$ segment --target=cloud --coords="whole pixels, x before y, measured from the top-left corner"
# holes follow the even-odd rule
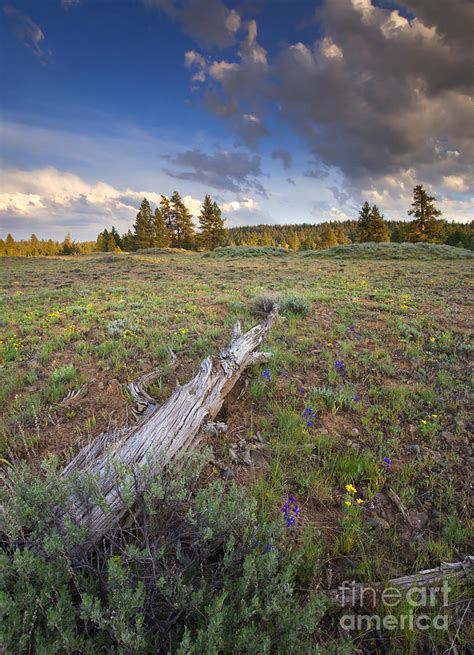
[[[164,169],[169,176],[179,179],[198,182],[203,185],[222,190],[226,190],[240,193],[248,189],[252,189],[265,196],[266,192],[258,178],[262,177],[261,164],[261,158],[257,155],[250,155],[244,152],[231,152],[225,151],[208,154],[198,149],[194,149],[181,152],[167,159],[175,166],[182,167],[186,170],[176,170]]]
[[[28,16],[20,12],[17,8],[10,4],[3,5],[3,12],[10,18],[14,25],[16,38],[27,48],[31,50],[36,57],[43,63],[47,63],[51,56],[51,51],[41,46],[45,39],[45,35],[39,26]]]
[[[225,48],[235,44],[235,35],[241,24],[240,14],[233,9],[228,9],[221,0],[143,0],[147,6],[159,8],[169,16],[182,22],[184,31],[195,40],[200,47],[209,47]]]
[[[277,110],[283,125],[289,125],[303,137],[316,162],[304,175],[321,180],[332,168],[345,176],[347,190],[382,185],[390,177],[402,176],[409,170],[411,179],[454,193],[467,193],[467,179],[474,179],[474,50],[471,43],[474,30],[474,3],[470,0],[455,0],[443,3],[430,0],[399,0],[397,9],[394,2],[376,4],[374,0],[325,0],[316,12],[317,26],[316,38],[307,42],[290,42],[268,51],[259,44],[256,21],[245,22],[246,34],[240,32],[240,49],[236,56],[218,60],[204,55],[199,69],[203,85],[203,96],[206,106],[225,121],[251,147],[270,133],[265,124],[265,109],[270,106]],[[245,116],[256,116],[259,129],[247,136]]]
[[[282,148],[278,148],[273,150],[271,154],[272,159],[280,159],[283,165],[286,170],[290,168],[292,163],[292,156],[290,152],[286,149]]]
[[[31,170],[9,169],[2,171],[0,194],[0,236],[4,237],[9,230],[18,238],[27,237],[33,232],[42,237],[59,239],[70,229],[75,239],[94,239],[99,231],[114,224],[120,232],[126,232],[131,226],[144,196],[155,206],[159,204],[162,195],[147,189],[118,188],[102,181],[90,182],[71,172],[61,171],[53,166]],[[246,221],[258,222],[269,217],[261,211],[258,201],[251,197],[239,195],[235,199],[220,203],[223,211],[232,215],[236,224],[241,224]],[[203,200],[187,193],[182,200],[193,216],[198,217]]]

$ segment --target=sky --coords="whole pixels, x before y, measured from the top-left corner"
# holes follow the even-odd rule
[[[94,239],[100,230],[113,225],[122,233],[131,226],[144,195],[154,204],[177,189],[195,216],[206,192],[222,206],[229,226],[268,223],[308,223],[355,218],[363,201],[378,205],[387,219],[407,219],[414,185],[421,182],[435,196],[446,220],[474,221],[474,0],[205,0],[14,0],[0,4],[0,235],[62,239],[67,231],[77,240]]]

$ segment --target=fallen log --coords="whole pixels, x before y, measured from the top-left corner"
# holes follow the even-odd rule
[[[147,476],[155,474],[178,454],[194,446],[206,433],[205,428],[218,414],[226,397],[247,367],[270,360],[271,354],[256,351],[258,347],[270,331],[278,315],[278,308],[276,305],[265,320],[242,335],[240,321],[235,326],[230,344],[222,350],[215,361],[210,357],[204,359],[194,376],[187,384],[177,387],[168,399],[160,407],[154,406],[138,424],[128,428],[99,435],[96,439],[82,449],[63,471],[63,477],[72,479],[93,476],[102,502],[95,504],[75,494],[70,500],[68,514],[75,524],[87,527],[88,533],[87,543],[91,546],[96,543],[127,514],[130,504],[124,501],[124,483],[120,471],[129,470],[137,471],[146,470]],[[143,388],[139,384],[133,395],[143,395]]]
[[[421,589],[428,589],[439,588],[444,582],[462,582],[468,580],[474,566],[474,556],[467,556],[462,562],[444,563],[438,567],[421,571],[415,574],[400,577],[383,582],[370,583],[366,582],[360,583],[345,583],[336,589],[332,589],[326,592],[331,606],[341,608],[354,607],[375,606],[378,602],[383,601],[383,592],[392,588],[400,590],[401,594],[415,587]]]

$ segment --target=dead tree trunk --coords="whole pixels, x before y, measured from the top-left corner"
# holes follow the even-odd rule
[[[332,607],[350,607],[363,606],[367,604],[374,606],[380,601],[381,595],[385,589],[394,587],[399,589],[401,593],[406,592],[415,586],[424,589],[438,587],[446,581],[454,583],[467,581],[474,563],[474,556],[467,556],[462,562],[444,563],[438,567],[421,571],[415,574],[392,579],[385,582],[371,583],[358,583],[345,585],[337,589],[333,589],[326,592]]]
[[[159,407],[154,407],[138,425],[119,431],[99,435],[93,442],[82,449],[63,471],[63,477],[92,475],[97,482],[103,502],[93,506],[78,496],[71,497],[70,514],[75,523],[88,527],[88,544],[94,544],[127,513],[127,506],[123,498],[123,482],[118,471],[146,469],[147,473],[152,475],[179,453],[195,445],[205,426],[217,416],[227,395],[248,366],[269,360],[271,354],[256,351],[258,347],[270,331],[279,312],[276,305],[266,320],[242,335],[239,321],[235,326],[230,344],[220,352],[218,359],[214,361],[209,357],[202,362],[193,378],[185,385],[177,387],[165,403]]]

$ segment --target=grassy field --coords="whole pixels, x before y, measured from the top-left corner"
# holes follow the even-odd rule
[[[177,383],[186,381],[204,355],[213,354],[229,340],[233,323],[240,318],[248,329],[254,322],[258,296],[271,293],[288,301],[267,345],[275,355],[268,367],[252,370],[232,393],[221,412],[230,429],[223,439],[212,444],[217,465],[208,469],[207,476],[234,478],[255,498],[261,520],[278,516],[290,496],[298,503],[299,514],[288,528],[288,548],[303,551],[298,577],[301,588],[336,587],[342,580],[383,580],[462,558],[469,552],[473,510],[471,429],[469,410],[472,315],[472,259],[448,259],[441,250],[423,259],[408,255],[401,261],[382,257],[376,248],[372,256],[330,257],[269,253],[204,255],[165,251],[66,258],[3,258],[0,262],[0,458],[5,468],[24,458],[34,465],[52,453],[65,461],[89,438],[110,427],[134,421],[124,384],[159,365],[164,373],[150,392],[162,401]],[[459,588],[449,610],[452,623],[449,632],[396,630],[390,634],[391,652],[433,652],[417,648],[451,642],[465,608],[465,590]],[[60,405],[67,393],[88,383],[87,395],[74,403]],[[411,515],[408,522],[386,492],[392,488]],[[178,369],[170,371],[167,348],[178,354]],[[357,644],[377,637],[355,633],[351,634]],[[247,442],[245,457],[236,445],[242,438]],[[327,635],[334,630],[334,619],[327,617]]]

